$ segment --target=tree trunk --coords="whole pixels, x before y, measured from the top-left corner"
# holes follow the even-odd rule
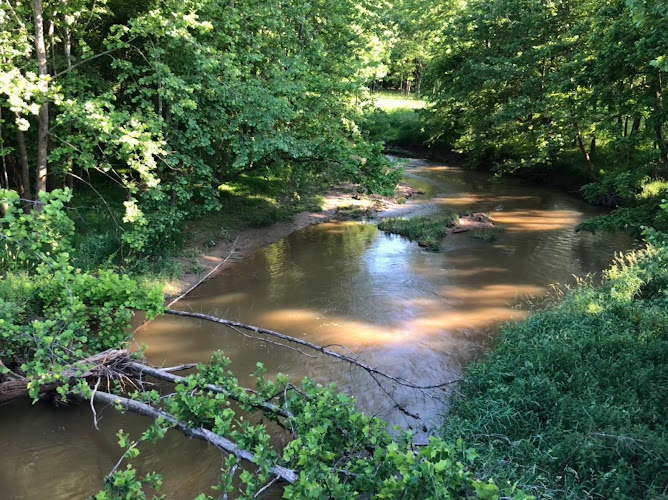
[[[3,152],[2,157],[2,177],[0,180],[0,187],[7,189],[9,189],[9,184],[7,168],[6,160],[6,156]],[[2,108],[0,105],[0,149],[4,148],[4,131],[2,115]],[[4,217],[8,210],[8,204],[0,204],[0,215]]]
[[[35,45],[39,68],[38,73],[40,77],[39,88],[43,94],[42,98],[45,100],[40,109],[39,116],[38,138],[37,145],[37,163],[36,194],[46,191],[49,126],[49,105],[47,97],[49,88],[46,79],[48,72],[48,66],[47,55],[45,45],[43,11],[42,0],[33,0],[33,9],[35,25]],[[41,210],[41,206],[37,204],[38,210]]]
[[[72,41],[71,32],[67,23],[64,19],[64,53],[68,70],[72,69],[71,53]],[[73,163],[72,156],[69,154],[66,162],[67,166],[65,174],[65,187],[73,188],[74,184],[74,177],[68,174],[72,172],[73,168]],[[71,133],[71,126],[68,126],[68,132]],[[66,0],[63,0],[63,4],[66,5]]]
[[[7,189],[9,189],[9,185],[7,169],[6,160],[6,155],[2,153],[2,179],[0,179],[0,187]],[[4,138],[4,131],[2,115],[2,107],[0,107],[0,149],[4,148],[5,141]]]
[[[24,132],[17,128],[17,141],[19,161],[21,168],[21,194],[24,199],[29,200],[33,200],[31,185],[30,173]]]
[[[577,140],[578,146],[582,153],[586,163],[589,174],[592,176],[594,175],[593,165],[590,154],[587,150],[581,133],[579,131],[577,135]]]
[[[119,360],[129,358],[130,353],[125,350],[116,350],[110,349],[80,361],[64,369],[59,380],[51,383],[40,386],[40,394],[50,392],[67,383],[72,379],[96,377],[105,376],[105,366],[112,365]],[[29,386],[30,380],[14,374],[6,381],[0,383],[0,404],[13,400],[29,396]],[[81,374],[82,369],[88,370]],[[88,366],[93,368],[87,369]]]
[[[628,135],[628,127],[629,119],[627,116],[624,123],[624,137],[627,137]]]
[[[654,130],[656,138],[656,143],[660,151],[661,161],[668,167],[668,148],[666,145],[663,130],[663,116],[662,93],[662,83],[661,72],[658,72],[655,81],[655,94],[654,115],[653,119],[654,123]]]

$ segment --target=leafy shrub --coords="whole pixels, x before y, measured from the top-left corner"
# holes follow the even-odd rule
[[[0,360],[31,380],[29,387],[31,396],[36,399],[41,385],[60,380],[64,369],[87,356],[107,349],[123,347],[129,338],[129,321],[135,309],[145,310],[152,317],[163,309],[163,295],[159,289],[144,289],[128,276],[121,276],[110,270],[94,273],[77,271],[71,264],[70,252],[73,223],[67,216],[64,205],[72,194],[68,191],[55,190],[51,193],[40,195],[44,210],[25,213],[20,207],[17,193],[8,191],[0,191],[0,201],[7,203],[6,215],[0,221],[5,249],[5,268],[24,270],[20,274],[4,271],[0,295]],[[58,389],[63,396],[69,391],[69,387],[63,386]]]
[[[198,372],[175,386],[175,393],[162,397],[155,391],[133,394],[136,399],[165,407],[166,411],[191,428],[202,427],[239,444],[240,449],[253,453],[254,467],[238,474],[239,481],[231,481],[239,460],[232,455],[226,459],[221,482],[214,489],[218,492],[236,493],[241,498],[255,498],[260,490],[271,481],[270,467],[277,465],[299,472],[297,481],[284,487],[283,497],[296,499],[407,498],[411,499],[470,498],[497,500],[502,497],[519,500],[531,498],[513,486],[480,479],[476,475],[477,453],[460,441],[450,444],[437,437],[430,438],[428,444],[416,449],[410,432],[403,432],[394,440],[387,431],[387,422],[356,411],[354,399],[337,392],[335,385],[322,387],[305,378],[299,388],[290,384],[284,375],[278,375],[276,382],[265,379],[263,366],[258,363],[256,393],[249,393],[238,385],[237,378],[227,368],[229,361],[218,351],[209,365],[199,365]],[[268,430],[262,422],[255,424],[239,418],[227,395],[203,390],[208,384],[214,384],[240,399],[243,410],[254,411],[254,405],[274,400],[278,408],[287,409],[292,415],[285,421],[294,438],[279,451],[272,444]],[[105,479],[105,489],[94,498],[101,500],[117,498],[141,498],[142,483],[155,489],[160,485],[155,474],[139,479],[131,465]],[[119,432],[119,442],[126,450],[126,457],[133,458],[139,454],[136,443],[160,439],[172,425],[156,421],[135,443],[125,433]],[[197,499],[206,500],[215,498],[201,494]]]

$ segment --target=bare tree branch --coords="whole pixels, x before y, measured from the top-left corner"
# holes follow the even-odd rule
[[[217,323],[227,326],[233,329],[243,329],[255,332],[259,334],[267,335],[310,348],[318,352],[338,359],[360,367],[369,373],[375,374],[393,381],[398,384],[407,387],[421,390],[441,388],[457,383],[459,379],[443,383],[425,386],[417,385],[401,377],[394,377],[364,363],[347,355],[338,353],[307,341],[286,335],[270,330],[205,314],[186,311],[179,311],[170,309],[166,309],[165,314],[178,316],[195,318]]]

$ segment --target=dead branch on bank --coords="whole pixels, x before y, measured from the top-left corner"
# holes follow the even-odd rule
[[[359,360],[347,355],[339,353],[313,343],[274,331],[213,316],[200,313],[167,309],[164,314],[186,317],[196,318],[220,324],[227,326],[236,331],[236,329],[243,329],[263,335],[267,335],[307,347],[325,355],[333,357],[359,367],[366,371],[372,375],[377,375],[392,381],[399,385],[406,387],[423,391],[425,390],[443,388],[454,384],[460,381],[459,379],[432,385],[427,385],[423,386],[415,384],[401,377],[396,377],[383,372]]]

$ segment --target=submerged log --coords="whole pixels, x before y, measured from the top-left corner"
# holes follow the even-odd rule
[[[284,341],[300,345],[308,348],[320,353],[340,360],[356,366],[363,369],[373,377],[378,376],[390,380],[399,385],[413,389],[422,390],[434,389],[446,387],[459,382],[459,379],[431,385],[421,385],[415,384],[401,377],[392,376],[369,365],[360,360],[348,355],[339,353],[327,348],[330,346],[322,346],[297,338],[267,329],[213,316],[200,313],[167,309],[164,314],[167,314],[200,319],[224,325],[238,332],[242,329],[263,335],[278,338]],[[256,340],[265,341],[261,337]],[[289,347],[282,344],[278,344],[284,347]]]

